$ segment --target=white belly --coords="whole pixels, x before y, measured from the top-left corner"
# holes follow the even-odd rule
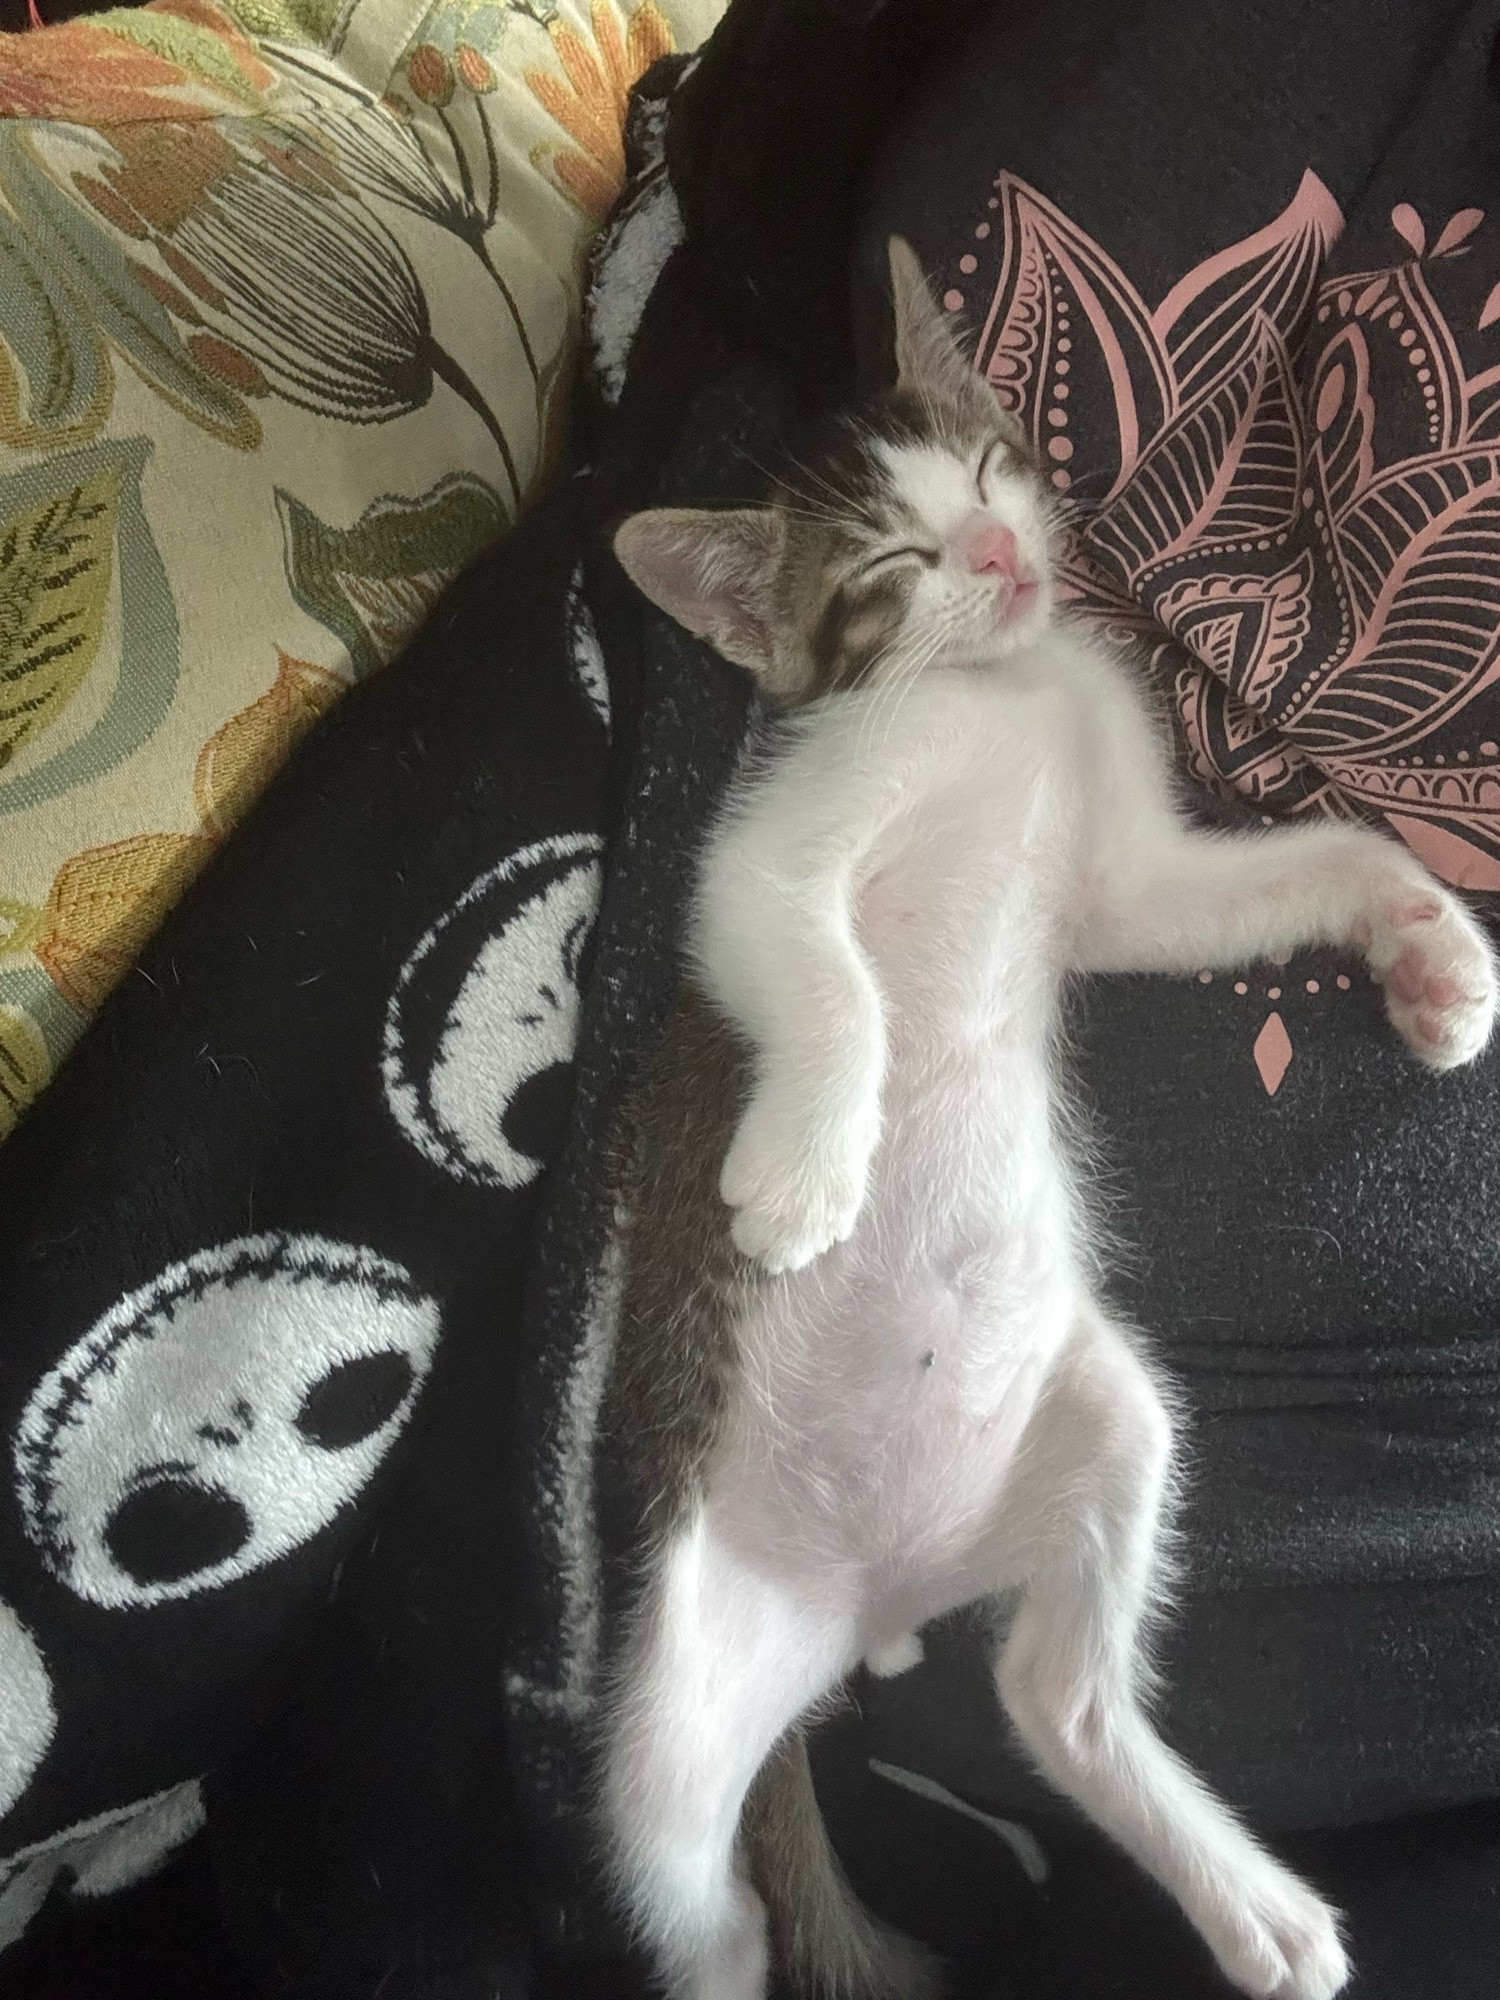
[[[1034,1403],[1074,1315],[1077,1295],[1066,1183],[1048,1134],[1044,1072],[1031,1057],[1009,1066],[973,1051],[903,1071],[898,1058],[887,1080],[884,1133],[866,1205],[853,1237],[801,1272],[769,1283],[742,1334],[745,1372],[711,1484],[716,1526],[749,1554],[854,1615],[860,1651],[984,1592],[990,1580],[967,1572],[966,1558],[994,1518]]]

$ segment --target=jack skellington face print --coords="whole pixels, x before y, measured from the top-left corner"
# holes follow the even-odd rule
[[[544,839],[519,850],[479,877],[423,938],[402,971],[387,1012],[383,1064],[387,1103],[403,1133],[426,1158],[456,1179],[515,1190],[534,1180],[563,1123],[571,1089],[571,1060],[580,1006],[579,973],[599,902],[601,842],[589,833]]]
[[[17,1430],[14,1457],[25,1526],[51,1573],[83,1598],[107,1607],[147,1606],[238,1579],[308,1541],[359,1493],[404,1424],[430,1366],[439,1330],[439,1311],[399,1266],[365,1249],[308,1236],[266,1234],[199,1252],[120,1300],[37,1386]]]

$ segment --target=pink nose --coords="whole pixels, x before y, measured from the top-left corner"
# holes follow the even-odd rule
[[[972,574],[1002,576],[1019,582],[1020,554],[1015,534],[1007,527],[987,522],[969,539],[965,553],[968,567]]]

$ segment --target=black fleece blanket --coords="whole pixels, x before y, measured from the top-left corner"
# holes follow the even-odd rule
[[[740,676],[634,599],[606,551],[609,525],[647,499],[747,498],[801,416],[881,365],[878,241],[898,221],[978,322],[1016,274],[999,256],[1031,223],[1006,171],[1104,237],[1143,92],[1194,96],[1180,9],[1145,8],[1133,43],[1084,4],[1055,9],[1059,35],[1112,60],[1069,76],[1095,140],[1089,186],[1038,188],[1067,98],[1048,47],[1016,42],[1010,10],[914,1],[739,0],[703,56],[653,71],[632,112],[630,189],[602,245],[591,303],[594,382],[580,408],[580,469],[450,595],[406,658],[339,708],[184,902],[0,1159],[0,1935],[144,1873],[207,1818],[222,1898],[247,1965],[266,1994],[479,1996],[528,1991],[538,1957],[579,1967],[619,1948],[598,1885],[586,1815],[589,1727],[607,1649],[611,1524],[595,1505],[592,1432],[609,1353],[613,1275],[599,1161],[616,1105],[673,992],[678,917],[695,839],[739,748],[749,693]],[[1325,1824],[1498,1790],[1494,1396],[1500,1269],[1492,1223],[1500,1063],[1434,1081],[1403,1056],[1357,966],[1328,958],[1211,981],[1109,980],[1078,995],[1077,1059],[1121,1212],[1120,1303],[1161,1339],[1198,1415],[1182,1611],[1167,1644],[1167,1732],[1266,1824]],[[1391,147],[1407,144],[1406,202],[1451,236],[1495,176],[1478,131],[1495,10],[1348,4],[1349,23],[1390,11],[1379,70],[1322,166],[1351,219],[1350,271],[1370,269],[1353,219]],[[1035,1827],[1049,1808],[1005,1746],[972,1630],[960,1620],[902,1682],[862,1690],[868,1755]],[[1153,300],[1296,193],[1315,136],[1281,153],[1270,128],[1186,204],[1167,141],[1112,252]],[[1244,660],[1222,618],[1188,629],[1171,588],[1230,597],[1270,569],[1252,545],[1168,577],[1111,545],[1090,573],[1167,679]],[[1300,781],[1252,795],[1231,758],[1238,722],[1206,683],[1183,739],[1208,811],[1356,809]],[[1304,443],[1325,404],[1316,339],[1300,321],[1286,332],[1288,433]],[[1103,283],[1063,216],[1034,265],[1098,300]],[[1402,123],[1444,63],[1447,149],[1415,147]],[[1274,54],[1301,8],[1269,0],[1246,13]],[[1451,752],[1487,730],[1483,660]],[[1321,598],[1278,628],[1280,646],[1315,645]],[[1081,366],[1068,471],[1094,451]],[[1327,232],[1311,248],[1310,300],[1344,253]],[[1487,445],[1466,441],[1476,493]],[[1103,505],[1080,478],[1082,523]]]

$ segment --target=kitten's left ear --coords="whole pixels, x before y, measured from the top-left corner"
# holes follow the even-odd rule
[[[728,658],[768,682],[774,678],[774,584],[784,541],[784,525],[774,510],[757,508],[732,510],[652,509],[629,517],[616,532],[613,550],[628,576],[655,605]]]

